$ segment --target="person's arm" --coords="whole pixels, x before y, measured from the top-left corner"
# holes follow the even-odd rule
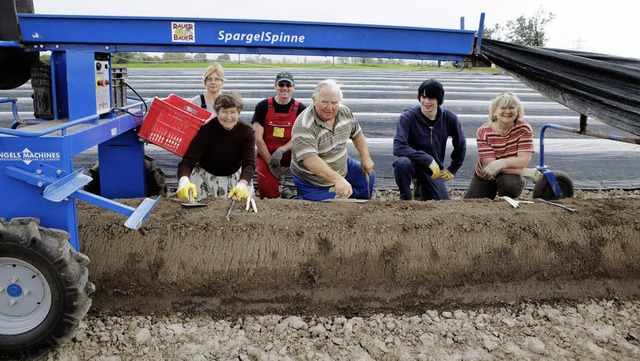
[[[245,136],[242,140],[242,152],[241,157],[242,161],[241,169],[240,180],[244,180],[247,184],[251,181],[255,173],[256,169],[256,162],[255,139],[255,131],[251,128],[247,127]]]
[[[313,155],[306,158],[302,161],[305,167],[310,171],[322,178],[334,184],[336,190],[335,192],[338,197],[348,198],[353,192],[352,188],[349,182],[337,172],[330,168],[328,164],[317,155]]]
[[[190,180],[190,176],[193,169],[200,159],[204,151],[204,136],[205,130],[201,129],[194,138],[182,159],[179,163],[177,169],[178,188],[176,193],[179,198],[192,201],[199,195],[196,187]]]
[[[280,148],[285,152],[290,151],[292,147],[292,142],[290,139],[287,143],[279,147]]]
[[[200,160],[204,152],[205,146],[207,142],[207,136],[206,134],[208,127],[204,127],[199,130],[194,138],[190,144],[185,154],[182,159],[179,163],[177,169],[177,178],[179,179],[184,176],[189,177],[193,169]]]
[[[492,162],[496,160],[496,156],[493,148],[491,144],[487,141],[486,134],[487,125],[484,124],[478,128],[476,132],[476,142],[478,154],[478,158],[481,168]]]
[[[269,151],[264,140],[264,123],[266,116],[268,108],[268,100],[262,100],[256,104],[254,112],[251,123],[253,124],[253,128],[255,132],[255,144],[260,155],[268,164],[271,160],[271,156]]]
[[[514,174],[521,174],[522,170],[530,164],[532,157],[533,152],[518,152],[517,156],[513,157],[503,158],[505,166],[502,170],[503,173]]]
[[[518,150],[515,156],[506,157],[501,159],[504,164],[502,171],[503,173],[516,174],[521,174],[523,169],[529,165],[531,161],[534,149],[533,146],[533,132],[531,126],[525,121],[519,120],[514,131],[515,139],[511,139],[510,142],[516,141]]]
[[[432,156],[423,151],[412,148],[409,144],[409,137],[411,132],[410,127],[410,123],[415,121],[409,111],[405,111],[398,120],[396,127],[396,133],[393,142],[393,155],[397,157],[406,157],[426,167],[428,167],[434,159]]]
[[[366,139],[361,132],[356,138],[352,139],[354,146],[359,153],[363,172],[368,175],[372,174],[374,167],[374,162],[370,156],[366,142]]]
[[[268,164],[271,160],[271,155],[263,138],[264,134],[264,129],[262,125],[257,122],[253,122],[253,128],[255,132],[255,144],[260,155]]]
[[[517,174],[521,174],[524,168],[530,164],[534,150],[533,143],[533,131],[529,123],[523,120],[520,120],[517,125],[520,130],[520,136],[517,143],[518,149],[517,156],[508,158],[506,159],[504,173]]]
[[[453,175],[455,175],[462,165],[464,161],[466,154],[467,147],[466,146],[466,138],[462,129],[462,126],[456,115],[454,120],[451,125],[450,133],[452,140],[453,151],[451,153],[451,163],[447,170]]]
[[[483,166],[482,172],[485,177],[492,179],[499,173],[514,174],[520,175],[525,167],[530,163],[532,156],[532,152],[526,151],[520,151],[516,156],[500,158],[499,160],[492,158],[485,158],[481,161]]]
[[[523,170],[531,161],[533,152],[533,137],[531,128],[529,124],[525,122],[519,122],[517,126],[521,128],[514,131],[512,139],[506,140],[510,142],[517,141],[517,146],[518,152],[514,155],[500,158],[497,161],[495,156],[480,158],[483,166],[482,171],[484,176],[490,179],[494,178],[498,173],[521,174]],[[478,142],[478,150],[482,146]]]

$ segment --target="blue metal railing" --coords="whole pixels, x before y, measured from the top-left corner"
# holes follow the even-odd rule
[[[94,114],[89,116],[58,124],[39,131],[27,131],[14,129],[12,125],[12,129],[0,128],[0,134],[32,138],[40,137],[57,131],[61,131],[63,136],[66,135],[67,128],[83,124],[95,124],[100,118],[98,114]],[[142,108],[144,104],[150,102],[146,100],[145,101],[125,106],[120,109],[126,110],[139,107]],[[17,113],[17,109],[13,101],[14,114],[14,118],[18,118]],[[40,122],[46,122],[49,120],[33,119]],[[0,103],[9,101],[3,101],[0,98]]]

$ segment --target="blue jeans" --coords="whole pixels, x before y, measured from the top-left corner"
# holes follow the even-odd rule
[[[419,166],[407,157],[398,157],[396,161],[393,163],[395,180],[400,192],[400,200],[412,200],[411,183],[413,178],[417,179],[420,193],[422,200],[448,200],[450,197],[445,183],[443,179],[439,178],[435,180],[431,180],[431,172],[429,168]]]
[[[369,194],[372,194],[374,185],[375,176],[375,172],[371,173],[369,185],[369,189],[367,189],[367,185],[365,173],[362,170],[360,162],[349,157],[347,162],[348,168],[345,178],[352,186],[353,192],[350,198],[361,199],[369,199]],[[294,175],[293,176],[294,183],[297,191],[298,198],[313,201],[322,201],[328,199],[332,199],[336,197],[335,192],[329,192],[330,186],[318,186]]]

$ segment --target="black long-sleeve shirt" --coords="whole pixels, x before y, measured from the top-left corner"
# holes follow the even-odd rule
[[[255,134],[253,127],[240,119],[233,129],[227,130],[221,125],[216,117],[203,126],[195,136],[182,160],[178,165],[178,180],[183,176],[189,176],[197,163],[204,169],[215,176],[227,176],[235,173],[238,169],[243,168],[240,177],[250,183],[255,173],[256,161]]]

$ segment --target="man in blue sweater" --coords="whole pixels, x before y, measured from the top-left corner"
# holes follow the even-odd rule
[[[418,99],[421,104],[405,110],[398,119],[393,145],[393,153],[398,159],[393,163],[395,180],[401,194],[400,200],[412,200],[411,184],[413,179],[417,180],[417,194],[420,194],[422,200],[443,200],[450,199],[445,182],[451,180],[462,165],[466,154],[466,139],[460,122],[454,112],[441,107],[444,97],[444,89],[440,82],[432,79],[423,82],[418,89]],[[445,169],[444,164],[447,141],[448,137],[452,138],[453,150],[451,154],[451,164]]]

